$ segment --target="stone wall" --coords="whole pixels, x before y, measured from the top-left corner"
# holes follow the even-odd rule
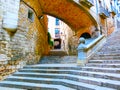
[[[115,21],[115,16],[114,18],[110,16],[109,18],[103,19],[101,17],[101,31],[103,35],[108,36],[114,31],[116,26]]]
[[[33,21],[28,18],[28,12],[29,10],[34,11],[31,8],[26,5],[22,2],[20,2],[19,13],[19,17],[17,31],[11,35],[6,30],[2,28],[3,14],[2,9],[0,9],[0,72],[4,72],[4,71],[8,72],[8,71],[12,72],[18,69],[18,68],[22,68],[24,65],[29,64],[33,64],[38,63],[42,55],[44,55],[48,54],[48,50],[49,50],[48,46],[47,37],[47,17],[45,16],[39,20],[39,19],[33,11],[33,14],[34,18]],[[1,1],[0,4],[1,6]]]
[[[77,55],[77,50],[79,37],[78,37],[74,35],[73,36],[69,38],[68,47],[69,45],[69,55]]]
[[[40,20],[38,18],[35,13],[34,13],[33,17],[34,15],[34,19],[32,22],[28,17],[28,12],[29,10],[33,11],[32,9],[27,6],[26,6],[22,1],[20,5],[19,16],[18,29],[16,33],[11,39],[12,39],[11,42],[12,54],[14,56],[10,59],[17,60],[15,59],[23,57],[29,64],[33,64],[38,62],[40,58],[43,54],[47,54],[48,50],[47,37],[47,23],[46,23],[47,21],[46,16],[42,16],[44,17]]]
[[[110,35],[115,29],[115,17],[113,18],[112,16],[108,18],[107,21],[107,26],[108,28],[107,35]]]
[[[9,58],[10,54],[10,47],[9,49],[10,45],[9,44],[10,38],[6,31],[2,29],[3,17],[3,15],[5,11],[4,8],[5,10],[5,5],[3,4],[5,4],[4,0],[0,0],[0,61],[5,61],[3,60],[7,61],[5,60],[10,60],[10,56]]]

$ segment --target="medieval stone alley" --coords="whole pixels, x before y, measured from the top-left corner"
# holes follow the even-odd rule
[[[119,0],[0,0],[0,90],[120,90],[120,36],[120,2]]]

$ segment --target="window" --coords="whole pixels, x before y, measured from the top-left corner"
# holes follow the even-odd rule
[[[60,29],[59,28],[55,28],[55,37],[58,37],[59,39],[60,35]]]
[[[28,10],[28,18],[32,21],[34,21],[34,14],[32,10]]]
[[[60,24],[59,19],[56,18],[56,20],[55,25],[59,25]]]

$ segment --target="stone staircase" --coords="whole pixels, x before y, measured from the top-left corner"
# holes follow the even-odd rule
[[[115,65],[113,64],[113,60],[90,60],[88,64],[84,67],[77,66],[76,64],[44,64],[30,65],[26,66],[22,69],[10,76],[6,79],[5,80],[0,82],[0,86],[3,88],[5,87],[14,88],[12,87],[16,88],[28,90],[120,90],[120,69],[119,64],[120,66],[120,61],[118,60],[114,60]]]
[[[109,60],[116,59],[120,60],[120,31],[118,31],[114,32],[113,34],[110,34],[112,35],[108,37],[107,40],[106,44],[102,47],[102,49],[97,52],[98,53],[94,55],[91,59],[95,60],[93,59],[97,60],[95,59],[101,60],[99,59],[105,60]]]
[[[85,65],[87,66],[81,67],[76,65],[78,64],[45,64],[29,65],[25,66],[22,70],[21,68],[18,72],[16,72],[3,81],[0,82],[0,90],[3,88],[3,90],[5,90],[4,88],[8,87],[9,88],[16,88],[15,90],[19,89],[22,90],[120,90],[120,60],[90,60],[88,64]],[[11,89],[9,90],[13,90],[15,89]]]
[[[109,37],[108,38],[107,42],[100,51],[98,51],[84,67],[79,66],[75,63],[76,61],[76,57],[71,56],[50,56],[52,57],[47,56],[43,58],[39,64],[33,65],[28,65],[21,69],[16,72],[3,81],[0,82],[0,90],[120,90],[120,51],[119,46],[120,42],[119,35],[120,35],[118,31],[114,33]]]

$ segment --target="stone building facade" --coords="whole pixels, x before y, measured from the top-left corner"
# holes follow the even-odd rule
[[[58,49],[63,50],[67,52],[69,51],[69,46],[68,48],[69,44],[68,46],[69,42],[68,44],[69,39],[73,36],[74,33],[70,27],[62,21],[57,18],[50,16],[48,16],[48,31],[51,35],[52,38],[51,38],[53,42],[53,48],[51,49],[55,50],[53,49]],[[59,43],[56,43],[57,42]]]
[[[26,5],[25,4],[24,2],[17,0],[9,0],[5,2],[4,0],[0,0],[0,71],[5,71],[5,69],[7,70],[12,69],[13,71],[17,69],[18,68],[20,68],[27,64],[33,64],[37,63],[40,59],[42,55],[46,55],[48,53],[49,49],[48,43],[47,40],[47,18],[45,15],[40,19],[37,17],[33,10],[33,9]],[[11,27],[7,26],[3,27],[4,22],[6,17],[5,18],[5,14],[8,13],[10,16],[12,12],[16,11],[15,15],[19,17],[16,20],[18,19],[17,23],[17,27],[14,29]],[[8,24],[7,22],[5,23],[6,25],[9,24],[11,22],[14,22],[13,19],[9,18],[10,19],[6,19],[10,22]],[[16,9],[15,10],[11,9],[13,8],[16,7]],[[13,29],[8,29],[11,28]],[[17,2],[14,2],[15,1]]]

